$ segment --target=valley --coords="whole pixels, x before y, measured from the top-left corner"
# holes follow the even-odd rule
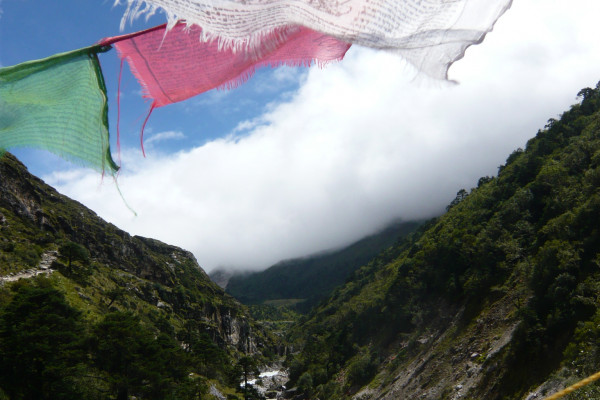
[[[398,224],[343,249],[278,264],[259,274],[233,275],[224,289],[210,280],[191,252],[153,239],[129,235],[28,173],[26,167],[7,152],[0,160],[0,399],[211,399],[228,400],[278,398],[324,400],[462,399],[519,400],[541,399],[598,371],[600,357],[600,86],[579,90],[577,103],[537,132],[524,148],[513,151],[494,177],[484,176],[469,189],[460,190],[443,215],[428,221]],[[600,388],[592,383],[564,399],[600,399]]]

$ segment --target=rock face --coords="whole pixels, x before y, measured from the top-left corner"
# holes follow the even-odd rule
[[[160,310],[160,314],[184,324],[191,321],[199,331],[208,333],[211,338],[222,347],[231,347],[240,351],[256,350],[256,342],[265,345],[268,341],[260,328],[254,327],[245,308],[210,280],[190,252],[152,239],[131,235],[104,221],[91,210],[59,193],[39,179],[29,174],[25,166],[7,152],[0,159],[0,283],[51,272],[58,267],[62,274],[80,284],[80,297],[89,299],[90,306],[99,310],[107,304],[116,309],[138,309],[154,308]],[[75,243],[89,253],[89,263],[76,270],[67,266],[58,248],[65,243]],[[87,275],[83,277],[78,275],[83,269]],[[120,294],[111,297],[108,292]]]
[[[507,295],[489,306],[474,322],[465,328],[460,327],[465,312],[464,308],[454,309],[445,309],[439,314],[452,315],[451,319],[432,321],[431,330],[418,341],[422,350],[408,363],[398,369],[391,385],[387,387],[384,395],[372,389],[370,394],[356,397],[365,399],[372,398],[377,394],[379,399],[391,400],[401,398],[438,399],[464,399],[477,393],[480,398],[493,398],[493,388],[489,384],[489,374],[495,370],[503,367],[500,355],[509,343],[518,325],[518,321],[512,314],[515,310],[515,295]]]
[[[257,378],[248,381],[248,384],[252,386],[260,395],[265,397],[268,400],[275,400],[283,397],[286,390],[285,385],[288,380],[288,375],[286,371],[279,366],[272,366],[277,369],[271,369],[261,372]]]

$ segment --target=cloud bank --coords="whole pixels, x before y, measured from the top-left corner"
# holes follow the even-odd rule
[[[321,70],[315,67],[296,79],[302,79],[301,87],[284,102],[271,105],[264,114],[243,122],[228,136],[175,154],[162,154],[150,148],[146,159],[142,159],[138,148],[125,150],[119,184],[126,200],[139,215],[135,218],[119,198],[113,183],[91,171],[75,170],[51,173],[43,178],[62,192],[86,204],[105,219],[134,234],[153,237],[191,250],[206,271],[218,267],[265,268],[281,259],[300,256],[344,245],[382,227],[394,219],[428,218],[442,212],[460,188],[474,187],[481,176],[495,174],[508,155],[576,100],[575,95],[582,87],[595,85],[600,76],[600,46],[595,18],[600,12],[600,5],[594,0],[551,1],[521,0],[513,5],[482,44],[468,49],[465,58],[450,69],[450,78],[458,80],[460,85],[424,80],[396,56],[353,47],[344,61]],[[156,133],[156,141],[194,136],[194,132]],[[275,79],[291,79],[287,71],[274,72]]]

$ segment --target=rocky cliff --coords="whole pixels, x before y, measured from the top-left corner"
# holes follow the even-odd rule
[[[222,370],[220,376],[212,375],[226,385],[228,371],[235,365],[239,356],[250,353],[261,363],[277,351],[274,338],[251,319],[247,310],[210,280],[190,252],[152,239],[131,235],[104,221],[91,210],[59,193],[34,176],[11,154],[5,153],[0,160],[0,306],[9,306],[18,294],[23,282],[40,280],[42,276],[48,283],[31,283],[38,286],[52,286],[62,293],[69,304],[84,315],[87,323],[92,324],[111,313],[130,313],[140,319],[149,329],[167,333],[184,348],[190,348],[190,340],[207,337],[219,348],[220,360],[214,371]]]
[[[70,242],[76,243],[87,249],[94,269],[109,271],[115,287],[123,287],[126,296],[134,296],[148,305],[171,311],[181,319],[194,318],[203,321],[212,332],[215,339],[245,351],[250,324],[247,311],[211,281],[190,252],[155,240],[131,235],[104,221],[93,212],[77,202],[62,195],[39,179],[28,173],[24,165],[7,153],[0,160],[0,239],[5,245],[1,256],[0,274],[4,276],[10,273],[17,274],[23,270],[38,266],[43,269],[43,257],[48,254],[57,253],[61,243]],[[105,290],[109,288],[94,287],[93,290]],[[117,301],[114,306],[119,307],[124,301]],[[98,302],[107,301],[98,297]]]

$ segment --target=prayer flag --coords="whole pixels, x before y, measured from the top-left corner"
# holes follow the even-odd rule
[[[119,169],[111,157],[109,142],[106,90],[97,56],[98,52],[108,51],[111,47],[93,46],[9,67],[0,68],[0,149],[8,149],[18,147],[33,147],[48,150],[70,161],[94,168],[103,172],[108,169],[111,174]]]
[[[257,67],[287,65],[293,66],[310,65],[315,62],[321,64],[342,59],[350,45],[334,38],[303,27],[289,27],[265,38],[265,45],[255,49],[253,54],[231,49],[220,49],[217,42],[203,42],[199,40],[201,29],[195,26],[188,27],[184,24],[178,24],[167,32],[165,25],[137,33],[104,39],[101,44],[113,44],[121,58],[127,60],[132,71],[144,89],[144,96],[153,100],[152,108],[159,107],[186,99],[214,88],[233,88],[247,80],[254,72]]]
[[[251,53],[278,42],[279,38],[273,34],[292,26],[303,26],[349,43],[394,52],[403,57],[423,72],[435,78],[447,79],[447,71],[451,64],[462,57],[468,46],[480,43],[499,17],[510,7],[512,0],[279,0],[115,0],[115,4],[126,3],[127,7],[122,23],[144,14],[150,15],[161,8],[167,15],[170,27],[174,26],[177,20],[185,20],[187,24],[202,27],[201,38],[204,42],[215,39],[224,47]]]

